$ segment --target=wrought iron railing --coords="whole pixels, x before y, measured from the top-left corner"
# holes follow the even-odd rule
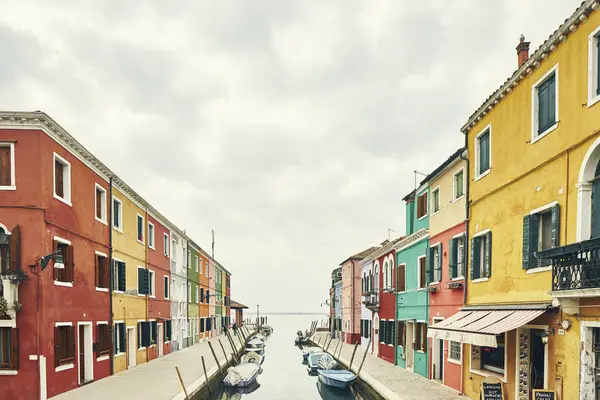
[[[537,253],[536,257],[544,264],[552,265],[552,290],[556,291],[582,289],[596,288],[600,288],[600,238],[598,238],[546,250]]]

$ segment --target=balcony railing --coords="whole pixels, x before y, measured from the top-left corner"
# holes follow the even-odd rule
[[[365,297],[365,299],[363,302],[367,308],[379,308],[379,294],[377,293],[373,293],[370,295]]]
[[[598,238],[550,249],[537,253],[537,257],[540,261],[549,263],[552,267],[552,291],[576,290],[596,288],[600,288],[600,238]]]

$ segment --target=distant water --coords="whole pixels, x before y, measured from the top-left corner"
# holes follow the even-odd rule
[[[341,400],[362,399],[362,397],[357,397],[349,391],[343,391],[327,387],[318,383],[318,376],[308,376],[306,364],[302,364],[302,354],[299,348],[294,346],[294,340],[298,330],[305,330],[310,327],[311,321],[318,320],[325,321],[326,317],[322,315],[267,315],[269,325],[273,327],[274,333],[268,338],[262,372],[258,377],[257,381],[260,386],[250,394],[237,393],[233,391],[222,391],[214,398],[221,400],[245,399],[252,400],[313,400]]]

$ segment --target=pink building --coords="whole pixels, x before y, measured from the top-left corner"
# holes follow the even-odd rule
[[[216,322],[215,318],[216,314],[216,310],[215,308],[216,304],[215,273],[215,266],[213,258],[209,258],[209,273],[208,288],[209,294],[208,298],[209,304],[209,327],[210,337],[214,337],[216,334]]]

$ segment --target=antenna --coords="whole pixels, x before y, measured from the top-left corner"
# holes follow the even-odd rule
[[[414,170],[414,185],[415,191],[417,188],[417,175],[425,176],[426,178],[427,174],[422,173],[416,170]]]
[[[214,260],[215,246],[215,235],[214,230],[211,230],[212,236],[212,257]]]
[[[390,228],[388,228],[388,241],[392,240],[390,238],[390,234],[391,232],[395,232],[396,231]]]

